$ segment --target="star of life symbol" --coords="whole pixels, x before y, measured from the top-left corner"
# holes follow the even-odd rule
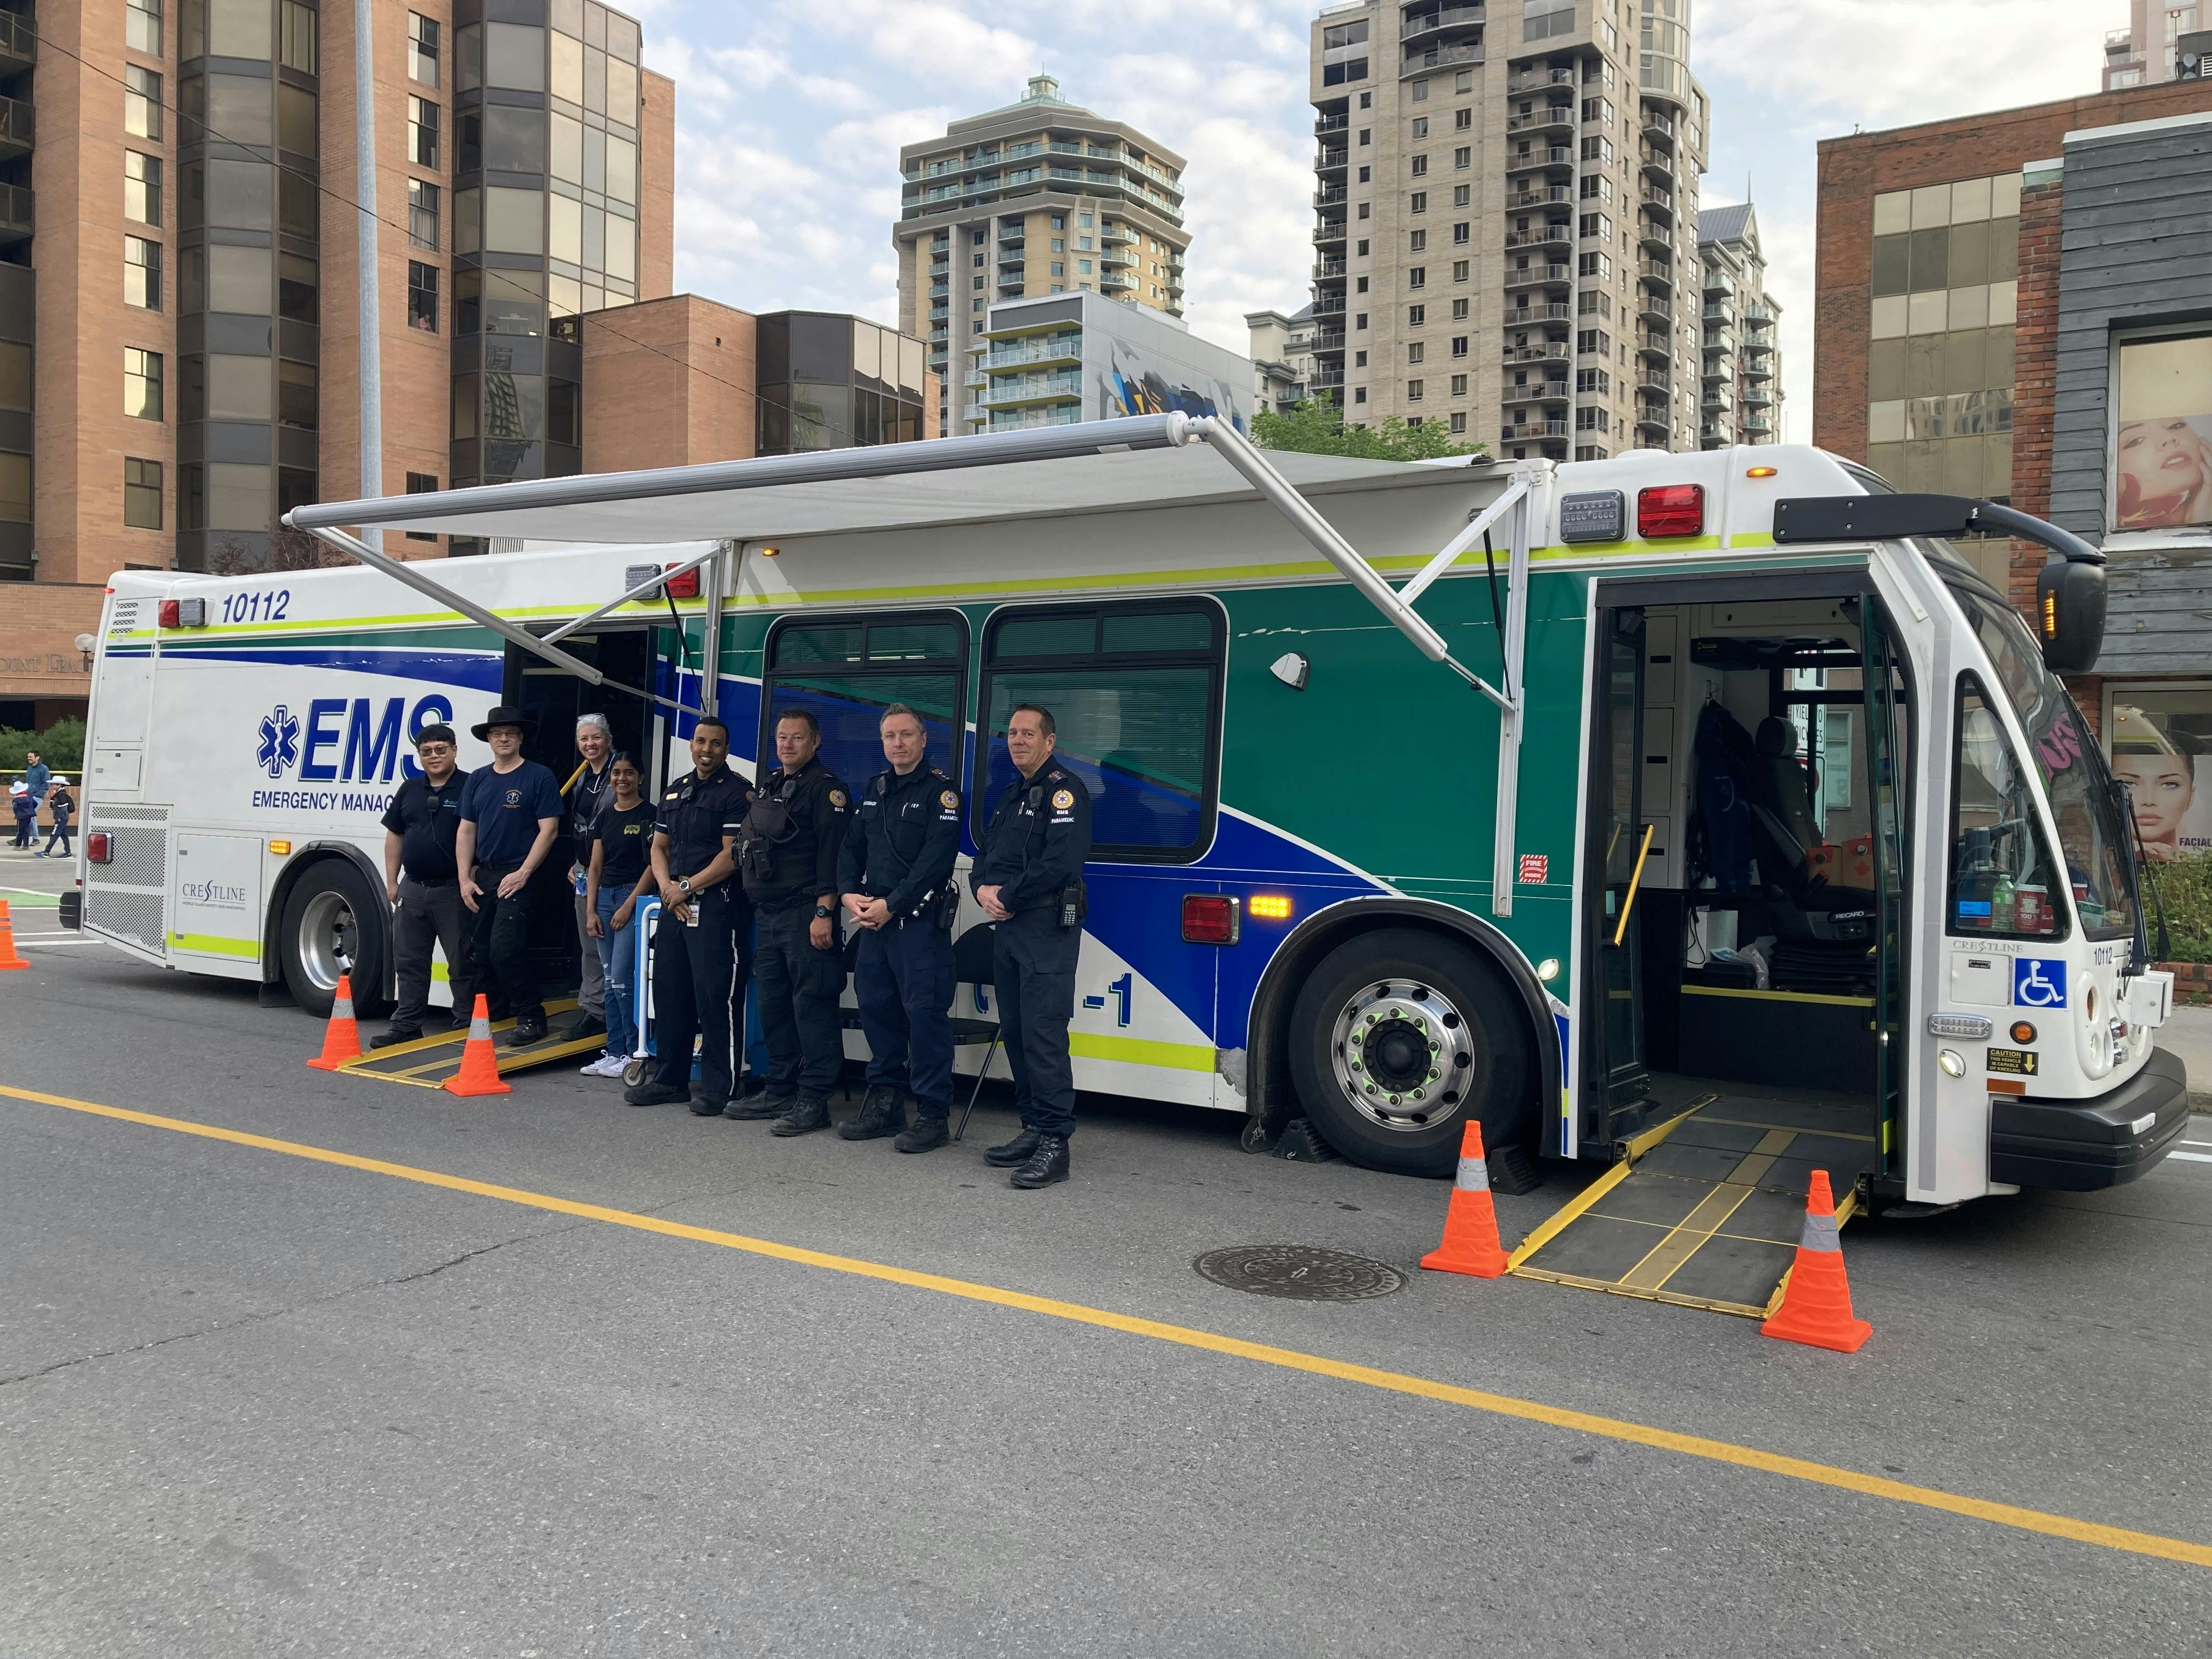
[[[259,722],[257,763],[272,779],[279,778],[298,760],[300,721],[281,703]]]

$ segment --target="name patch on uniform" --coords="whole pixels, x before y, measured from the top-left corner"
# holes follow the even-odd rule
[[[1072,808],[1073,798],[1072,791],[1062,789],[1055,792],[1052,798],[1052,805],[1055,811],[1066,811]]]

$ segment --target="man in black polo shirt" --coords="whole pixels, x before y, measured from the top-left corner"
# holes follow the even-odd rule
[[[538,984],[526,951],[531,878],[551,851],[563,816],[559,786],[548,768],[524,758],[520,751],[529,719],[520,708],[501,705],[471,732],[492,749],[493,762],[472,773],[463,787],[455,849],[463,902],[475,915],[479,960],[499,984],[515,1021],[509,1041],[517,1047],[543,1040],[547,1028]]]
[[[457,736],[449,726],[425,726],[414,740],[422,774],[403,781],[381,822],[386,831],[384,854],[387,899],[395,908],[393,934],[398,1000],[388,1029],[372,1041],[373,1048],[420,1038],[428,1011],[433,947],[442,945],[447,963],[454,1023],[465,1024],[475,995],[471,932],[459,894],[455,849],[460,799],[466,775],[456,770]]]

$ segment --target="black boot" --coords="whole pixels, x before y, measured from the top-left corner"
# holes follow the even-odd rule
[[[986,1162],[998,1167],[1008,1167],[1024,1164],[1036,1149],[1040,1138],[1036,1131],[1024,1127],[1011,1141],[988,1148],[985,1153]]]
[[[1035,1150],[1026,1162],[1011,1174],[1010,1184],[1017,1188],[1033,1189],[1069,1179],[1069,1158],[1067,1139],[1061,1136],[1045,1134],[1037,1137]]]
[[[897,1135],[907,1127],[903,1094],[896,1087],[884,1084],[868,1087],[859,1115],[852,1121],[839,1127],[838,1133],[842,1139],[856,1141]]]
[[[647,1107],[684,1102],[690,1098],[688,1089],[679,1085],[661,1082],[649,1076],[648,1079],[627,1088],[623,1095],[624,1103],[635,1107]]]
[[[922,1153],[947,1144],[949,1138],[949,1106],[940,1103],[917,1102],[914,1125],[897,1135],[893,1143],[895,1150],[902,1153]]]
[[[725,1109],[724,1116],[738,1121],[760,1121],[780,1118],[792,1109],[796,1098],[795,1091],[770,1083],[763,1091],[732,1099]]]
[[[770,1133],[780,1138],[795,1137],[828,1127],[831,1121],[827,1095],[810,1091],[801,1091],[788,1111],[771,1125]]]

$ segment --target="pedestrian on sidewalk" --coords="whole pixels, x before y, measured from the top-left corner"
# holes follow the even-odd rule
[[[46,848],[34,856],[42,858],[52,855],[58,842],[61,856],[70,856],[70,824],[74,804],[66,784],[56,780],[48,790],[46,802],[52,821],[52,830]]]
[[[15,819],[15,833],[11,846],[16,848],[31,848],[35,842],[35,821],[39,803],[31,796],[27,785],[19,778],[9,784],[10,803]]]
[[[27,750],[26,768],[22,779],[35,808],[43,803],[51,783],[52,775],[39,750]]]
[[[641,797],[642,774],[634,757],[619,751],[607,763],[612,797],[599,811],[587,871],[587,932],[604,973],[606,1041],[604,1054],[580,1069],[585,1075],[623,1078],[636,1046],[633,994],[636,939],[635,919],[638,900],[653,886],[647,868],[657,805]]]

